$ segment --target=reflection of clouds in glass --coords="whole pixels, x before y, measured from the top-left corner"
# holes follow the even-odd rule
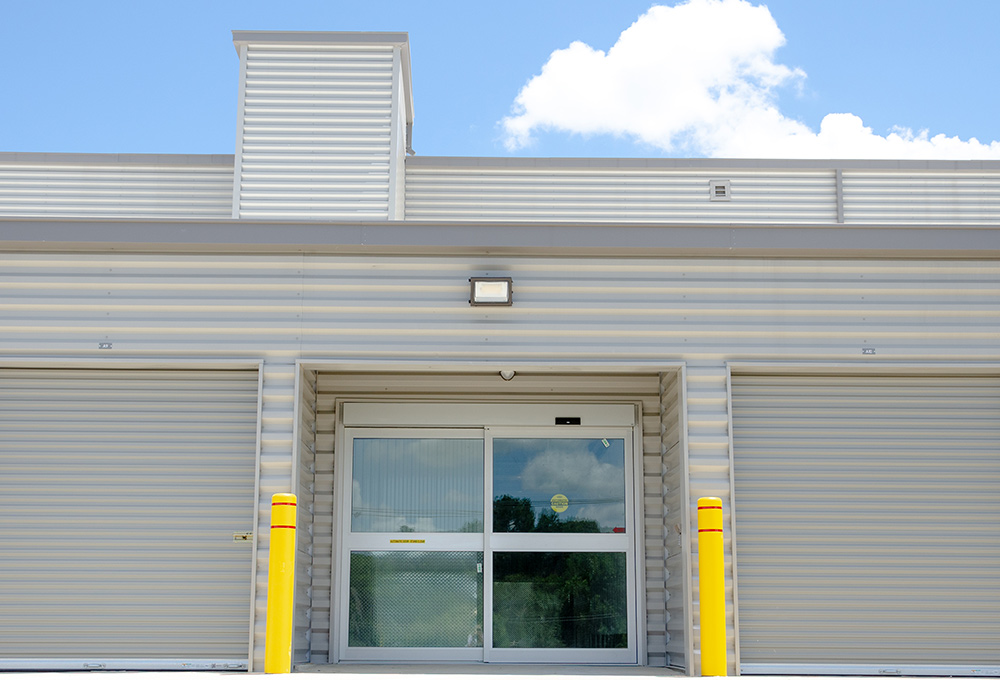
[[[394,509],[385,504],[374,507],[370,507],[365,505],[361,491],[361,486],[358,481],[354,479],[352,495],[352,531],[371,532],[400,532],[404,526],[409,530],[425,532],[437,531],[432,518],[421,517],[411,520],[398,513],[398,509]]]
[[[352,530],[362,532],[456,532],[471,524],[482,523],[483,508],[482,491],[483,445],[481,440],[382,438],[362,439],[354,439],[354,452],[352,500]]]
[[[522,487],[532,498],[536,513],[549,507],[549,497],[559,492],[569,499],[569,509],[558,514],[560,519],[588,519],[596,521],[606,530],[618,526],[624,526],[624,458],[622,450],[621,463],[600,461],[594,453],[584,447],[588,442],[576,440],[534,440],[544,443],[545,449],[533,456],[524,467],[521,476]]]

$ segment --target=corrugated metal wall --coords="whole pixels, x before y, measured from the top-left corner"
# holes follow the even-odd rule
[[[271,500],[274,493],[296,492],[296,472],[293,468],[294,421],[296,364],[279,355],[264,362],[261,377],[259,491],[258,500],[258,541],[254,605],[253,660],[252,670],[259,672],[264,668],[267,590],[269,560]],[[218,336],[204,344],[198,345],[199,350],[226,353],[225,345],[230,344],[229,356],[248,354],[259,356],[266,353],[260,350],[248,352],[235,342],[227,342],[224,336]],[[297,570],[295,596],[300,599],[304,598],[307,587],[303,584],[310,560],[308,553],[303,554],[301,547],[296,556],[300,565],[305,564],[306,570]],[[294,622],[296,630],[303,631],[307,625],[300,612]],[[309,515],[307,503],[304,512],[298,507],[298,522],[304,517],[308,526]],[[228,283],[219,281],[220,290],[231,290],[232,281]],[[244,333],[254,334],[252,322],[250,326],[244,326]],[[296,538],[302,539],[301,531]]]
[[[838,374],[733,374],[733,405],[735,508],[739,586],[741,670],[745,673],[935,674],[1000,675],[1000,591],[997,587],[1000,539],[1000,377],[970,375]]]
[[[316,372],[304,371],[299,376],[297,396],[298,416],[294,429],[297,460],[296,478],[292,485],[297,496],[297,516],[298,522],[297,541],[295,610],[292,656],[293,664],[310,661],[310,641],[314,624],[312,608],[307,604],[312,602],[314,589],[321,587],[324,577],[321,557],[318,561],[314,556],[315,537],[319,533],[326,534],[331,514],[323,508],[317,509],[316,504],[317,477],[323,473],[317,469],[316,442]],[[329,581],[328,570],[324,580]]]
[[[86,662],[106,668],[207,667],[246,667],[249,651],[249,602],[253,541],[235,542],[233,533],[253,532],[258,376],[255,370],[0,368],[0,544],[0,669],[83,668]]]
[[[696,223],[836,223],[836,177],[833,170],[707,169],[698,168],[676,169],[649,167],[617,167],[614,162],[595,163],[590,168],[549,161],[525,161],[523,165],[491,163],[491,159],[426,159],[415,157],[406,161],[406,220],[505,220],[646,223],[673,222]],[[732,201],[710,201],[711,180],[731,180]]]
[[[236,162],[235,217],[258,219],[325,220],[348,219],[388,219],[390,207],[390,161],[393,103],[393,45],[266,44],[251,44],[245,47],[244,79],[239,117]]]
[[[276,362],[336,355],[348,360],[471,360],[480,359],[630,362],[687,359],[691,366],[690,379],[711,391],[704,421],[692,422],[692,446],[726,452],[725,407],[716,399],[725,393],[724,357],[748,357],[788,360],[827,357],[846,361],[988,359],[998,354],[1000,265],[991,261],[878,261],[524,258],[514,257],[237,256],[9,254],[0,259],[0,290],[3,294],[0,349],[16,353],[89,352],[102,357],[147,353],[215,354],[270,357]],[[513,276],[515,304],[505,309],[477,308],[468,305],[468,277],[487,272]],[[290,362],[280,385],[291,385],[294,370]],[[113,346],[98,353],[101,341]]]
[[[844,216],[846,222],[873,224],[996,224],[1000,218],[1000,173],[967,170],[937,171],[873,171],[852,170],[843,172]]]
[[[620,223],[683,223],[804,224],[844,222],[850,224],[989,224],[1000,220],[1000,170],[975,164],[938,169],[895,169],[861,162],[854,166],[788,166],[762,161],[759,167],[744,165],[726,167],[692,161],[678,167],[653,161],[631,160],[449,158],[418,157],[406,159],[406,220],[468,220],[609,222]],[[730,181],[731,200],[711,201],[709,184],[718,180]],[[838,190],[837,169],[843,178]]]
[[[838,362],[853,366],[875,363],[1000,362],[1000,263],[993,261],[935,261],[604,258],[457,257],[63,254],[21,254],[0,256],[0,351],[10,357],[76,357],[81,360],[150,357],[238,357],[264,360],[260,526],[267,527],[270,493],[291,490],[295,359],[336,359],[342,363],[416,362],[435,366],[458,362],[562,363],[573,367],[647,364],[655,374],[665,362],[685,361],[691,499],[710,494],[729,499],[727,360]],[[513,277],[515,306],[501,310],[468,306],[468,277],[488,273]],[[256,638],[262,641],[267,542],[261,535]],[[317,446],[332,446],[332,420],[318,415]]]
[[[662,490],[663,461],[660,432],[659,379],[657,375],[558,374],[521,372],[511,381],[504,381],[498,374],[352,373],[319,372],[317,422],[324,425],[316,433],[328,448],[319,450],[332,459],[337,399],[402,401],[415,400],[510,403],[544,401],[550,403],[617,402],[628,401],[641,402],[643,406],[643,496],[646,570],[647,644],[650,665],[664,666],[666,662],[665,574],[663,564],[664,540],[664,500]],[[328,632],[321,623],[329,621],[330,592],[317,589],[314,594],[314,617],[321,625],[312,634],[312,662],[323,663],[329,658]],[[331,474],[328,487],[316,489],[316,503],[335,508]],[[316,536],[315,554],[333,555],[333,531],[326,537]]]
[[[700,608],[698,570],[697,498],[717,497],[723,500],[727,634],[730,667],[734,668],[736,645],[736,610],[733,605],[734,583],[732,559],[730,452],[728,374],[725,363],[697,357],[687,364],[687,398],[689,499],[688,512],[689,521],[687,538],[692,572],[692,582],[689,618],[693,624],[689,672],[700,675]],[[783,328],[775,324],[767,333],[776,345],[773,350],[776,357],[786,352],[786,358],[796,357],[796,352],[781,340]],[[761,355],[760,348],[747,346],[745,350],[736,354],[743,357]],[[812,324],[800,322],[800,327],[804,332]],[[787,292],[791,297],[795,296],[793,285]],[[847,352],[842,350],[840,355],[849,360]],[[816,342],[804,339],[799,342]]]
[[[667,660],[669,666],[685,670],[690,666],[693,646],[692,637],[689,631],[691,623],[689,602],[690,544],[686,528],[690,520],[686,511],[689,504],[685,404],[685,370],[661,374],[660,387],[661,481],[665,511],[661,528],[664,546],[663,562],[660,566],[664,571],[664,586],[667,638]]]
[[[233,156],[126,156],[71,154],[0,154],[0,217],[152,219],[199,219],[230,218],[232,210]]]
[[[151,219],[227,219],[231,217],[304,220],[369,219],[547,221],[638,223],[674,223],[829,224],[838,222],[838,202],[846,224],[993,224],[1000,219],[1000,169],[963,167],[935,170],[843,167],[839,199],[836,167],[782,167],[774,163],[735,167],[658,167],[656,161],[462,158],[411,157],[397,178],[390,177],[391,167],[402,167],[403,115],[393,101],[403,96],[400,82],[393,86],[393,46],[327,49],[249,48],[239,154],[241,175],[234,188],[233,156],[0,153],[0,217]],[[712,202],[708,183],[713,180],[730,180],[732,199]],[[234,196],[243,196],[234,212]]]

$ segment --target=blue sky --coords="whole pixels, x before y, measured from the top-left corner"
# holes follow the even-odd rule
[[[993,0],[770,0],[763,9],[745,0],[693,0],[689,3],[622,0],[506,0],[502,3],[389,1],[219,0],[152,2],[59,2],[47,0],[0,0],[0,151],[183,153],[234,153],[238,59],[231,41],[231,29],[408,31],[411,45],[415,107],[414,149],[421,155],[650,157],[705,156],[1000,158],[1000,109],[1000,90],[995,72],[1000,62],[1000,2]],[[930,144],[937,134],[952,140],[947,144]],[[895,146],[884,141],[896,131]]]

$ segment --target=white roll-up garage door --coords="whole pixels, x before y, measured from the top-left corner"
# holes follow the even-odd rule
[[[741,673],[807,673],[1000,675],[1000,378],[975,376],[823,375],[732,375],[735,498],[734,502],[740,665]]]
[[[246,668],[249,655],[252,541],[236,542],[233,535],[253,530],[258,388],[257,370],[122,370],[0,369],[0,669],[129,668]]]

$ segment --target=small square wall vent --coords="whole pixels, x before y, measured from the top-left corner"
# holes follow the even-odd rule
[[[731,188],[729,180],[710,180],[710,200],[715,201],[729,201],[731,198]]]

